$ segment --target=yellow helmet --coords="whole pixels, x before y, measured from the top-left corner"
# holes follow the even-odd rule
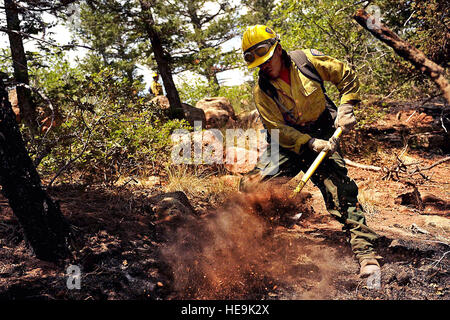
[[[256,67],[262,64],[271,58],[278,42],[279,38],[275,32],[270,28],[264,25],[256,25],[247,28],[243,35],[242,40],[242,49],[244,54],[244,58],[248,65],[248,69]]]
[[[158,77],[158,75],[155,71],[152,75],[153,78]]]

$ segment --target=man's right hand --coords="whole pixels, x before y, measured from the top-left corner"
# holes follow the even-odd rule
[[[328,140],[313,138],[310,139],[307,144],[309,148],[315,152],[320,153],[321,151],[328,152],[329,157],[330,156],[336,151],[337,147],[337,140],[332,137]]]

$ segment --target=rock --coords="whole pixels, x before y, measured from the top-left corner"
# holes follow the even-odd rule
[[[170,108],[170,104],[168,99],[167,97],[163,95],[158,95],[160,96],[157,96],[152,99],[151,99],[150,103],[155,104],[157,108],[165,110],[167,110]]]
[[[259,113],[256,109],[252,111],[244,114],[239,117],[239,127],[244,128],[250,128],[263,129],[264,127],[260,118]]]
[[[193,163],[198,164],[222,164],[223,162],[224,146],[222,133],[218,130],[211,130],[197,131],[196,131],[183,134],[176,139],[174,139],[174,152],[172,155],[172,160],[176,163],[184,163],[189,164]]]
[[[213,97],[209,98],[205,98],[197,102],[195,107],[203,110],[205,114],[206,118],[206,128],[220,128],[226,126],[233,126],[237,118],[233,108],[231,104],[227,98],[223,97]]]
[[[247,150],[243,148],[235,147],[230,147],[226,149],[225,161],[225,168],[233,173],[246,173],[252,170],[255,166],[257,162],[258,156],[258,152],[255,150]]]
[[[16,122],[19,123],[20,123],[21,119],[20,110],[18,103],[18,100],[17,93],[16,89],[13,89],[8,92],[8,100],[10,101],[12,109],[16,117]]]
[[[213,132],[211,131],[202,131],[202,144],[203,160],[207,163],[222,163],[224,155],[224,140],[223,136],[221,132],[217,130]]]
[[[193,208],[188,199],[184,193],[180,191],[165,193],[151,197],[148,200],[156,219],[157,219],[157,223],[174,220],[172,219],[176,218],[180,218],[197,215],[194,208]]]
[[[202,128],[206,128],[206,119],[205,112],[201,109],[197,108],[183,102],[182,105],[184,116],[191,126],[194,127],[194,124],[196,121],[201,122]],[[170,104],[168,98],[165,96],[161,95],[154,98],[149,102],[155,104],[157,108],[164,110],[170,110]]]
[[[195,131],[190,133],[190,140],[193,146],[192,160],[196,163],[212,164],[215,163],[223,163],[224,145],[224,140],[221,132],[217,130],[213,131],[207,130],[202,131]],[[202,152],[198,155],[197,152]]]
[[[197,122],[201,122],[201,124],[202,128],[206,128],[206,118],[205,113],[202,109],[194,107],[188,104],[182,102],[182,106],[184,114],[186,119],[192,127],[194,127],[194,123]]]
[[[224,139],[222,133],[219,131],[211,131],[207,130],[202,132],[202,142],[203,146],[214,146],[218,148],[223,148],[223,143]]]
[[[207,110],[209,111],[205,111],[206,121],[206,128],[220,128],[225,127],[230,123],[232,125],[233,121],[230,117],[230,116],[226,111],[222,110]]]

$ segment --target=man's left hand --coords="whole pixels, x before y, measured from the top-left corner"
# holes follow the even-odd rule
[[[345,133],[349,131],[354,127],[356,123],[356,119],[353,112],[353,105],[348,103],[340,105],[337,112],[337,116],[335,120],[335,127],[341,127],[343,131],[343,133]]]

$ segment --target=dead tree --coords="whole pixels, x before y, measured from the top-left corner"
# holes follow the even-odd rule
[[[40,178],[27,151],[10,104],[3,80],[0,77],[0,182],[2,194],[8,199],[10,205],[22,228],[26,239],[31,246],[36,256],[40,259],[48,261],[57,261],[69,257],[68,241],[70,230],[70,226],[63,216],[57,203],[53,201],[42,187]]]
[[[388,28],[369,14],[364,9],[359,9],[353,17],[361,26],[367,30],[374,36],[392,48],[398,55],[412,63],[414,66],[427,75],[435,82],[442,92],[446,101],[450,106],[450,86],[445,76],[445,69],[440,66],[426,57],[424,53],[402,39]]]

